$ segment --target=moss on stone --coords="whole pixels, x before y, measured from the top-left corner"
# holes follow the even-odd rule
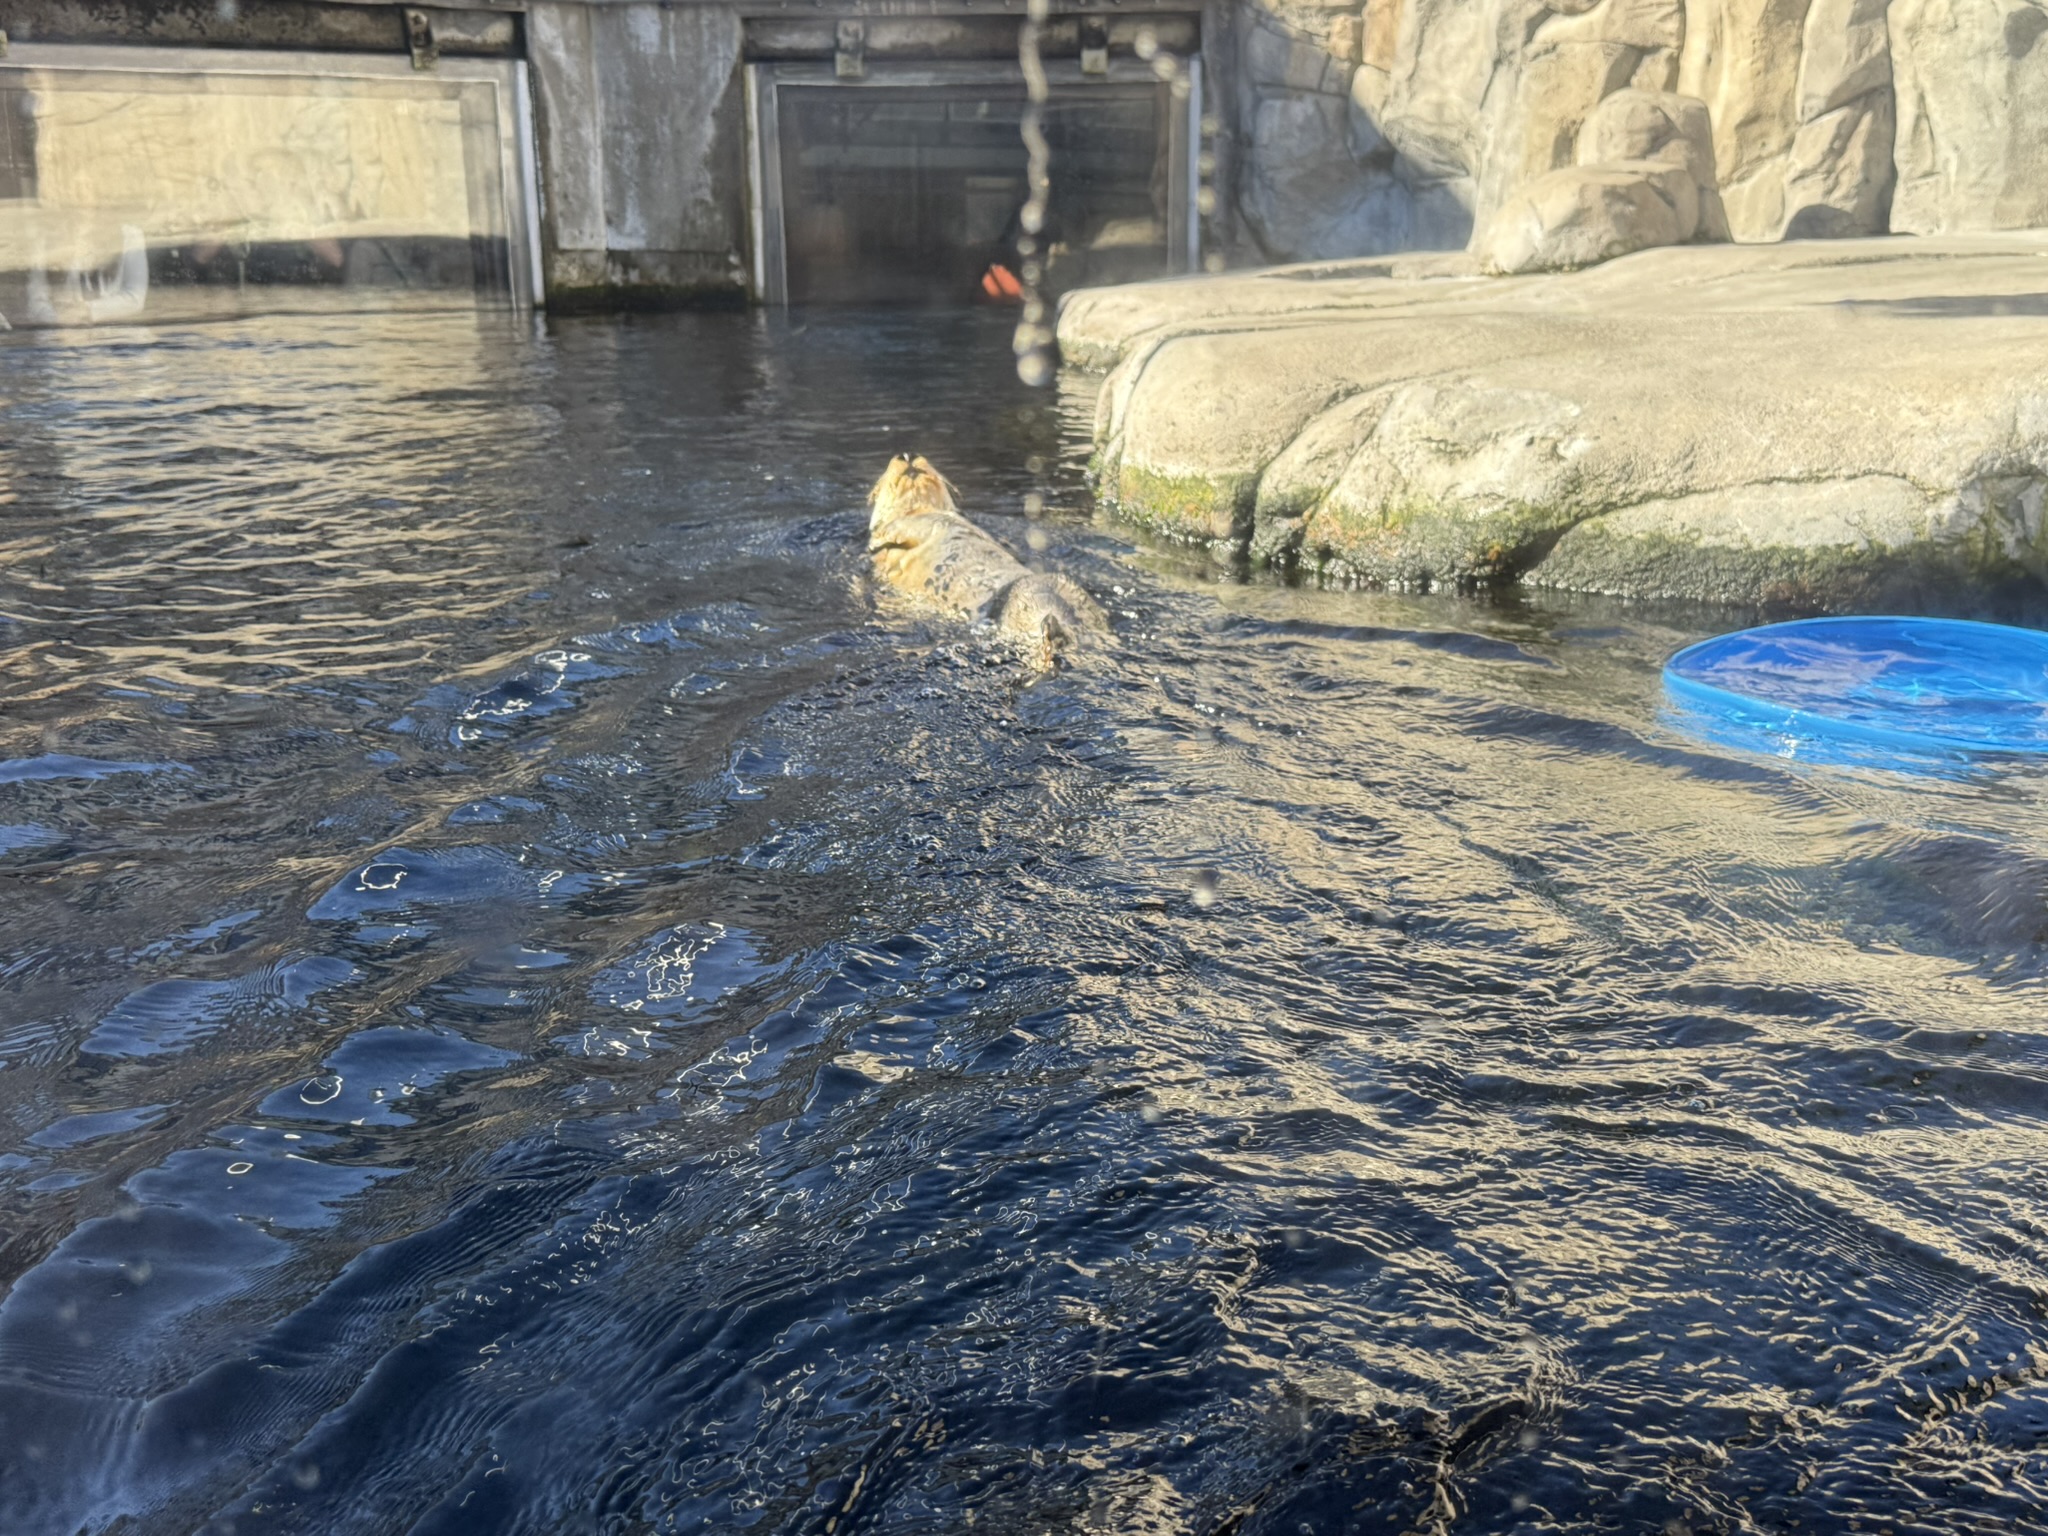
[[[1512,580],[1540,559],[1573,522],[1577,514],[1554,508],[1515,503],[1483,514],[1418,500],[1360,509],[1326,503],[1306,521],[1303,564],[1327,579],[1351,583],[1425,589],[1443,585],[1484,586]]]
[[[1697,535],[1677,532],[1608,532],[1596,520],[1577,529],[1526,576],[1531,584],[1636,598],[1751,603],[1776,611],[1820,612],[1894,606],[1913,608],[1936,605],[1965,592],[1989,592],[2034,581],[2034,574],[2016,560],[1981,526],[1956,539],[1900,545],[1733,546],[1703,542]]]
[[[1251,476],[1210,477],[1199,475],[1171,475],[1134,466],[1125,461],[1103,477],[1103,485],[1117,513],[1153,535],[1213,546],[1228,546],[1233,555],[1240,552],[1250,535],[1252,503],[1257,481]]]
[[[2031,539],[2017,503],[2035,482],[2023,476],[1986,490],[2000,506],[1959,530],[1880,543],[1738,545],[1709,542],[1692,530],[1619,527],[1575,504],[1500,503],[1483,508],[1422,498],[1357,507],[1327,498],[1304,516],[1253,515],[1257,485],[1253,476],[1171,475],[1136,467],[1112,451],[1099,471],[1104,503],[1137,530],[1158,540],[1201,548],[1232,565],[1340,585],[1418,590],[1489,587],[1513,582],[1629,598],[1744,604],[1779,613],[1842,611],[1863,607],[1952,606],[1959,598],[2039,589],[2048,570],[2048,532]]]

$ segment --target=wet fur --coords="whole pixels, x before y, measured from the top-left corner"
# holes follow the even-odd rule
[[[872,489],[869,549],[877,574],[893,588],[929,599],[957,615],[990,622],[1001,632],[1019,642],[1036,665],[1051,666],[1058,655],[1110,630],[1104,612],[1082,588],[1064,576],[1030,571],[1001,544],[958,512],[950,484],[921,456],[895,457]]]

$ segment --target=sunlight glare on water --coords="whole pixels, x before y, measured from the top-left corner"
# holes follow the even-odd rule
[[[1092,517],[1084,485],[1090,381],[1026,389],[1001,316],[839,316],[781,325],[739,315],[554,324],[544,336],[455,316],[10,337],[0,353],[0,1531],[343,1533],[1616,1530],[2016,1531],[2048,1498],[2048,1135],[2042,951],[2048,824],[2032,769],[1919,779],[1779,763],[1685,738],[1659,718],[1662,660],[1731,617],[1222,585]],[[1034,684],[978,636],[866,585],[863,492],[902,447],[930,454],[998,534],[1086,583],[1116,614],[1118,649]]]

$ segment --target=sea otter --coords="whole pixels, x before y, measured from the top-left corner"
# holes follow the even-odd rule
[[[929,598],[950,612],[995,624],[999,631],[1022,642],[1036,665],[1050,667],[1058,654],[1109,632],[1105,613],[1080,586],[1066,577],[1030,571],[996,540],[959,514],[950,485],[923,456],[897,455],[872,488],[869,550],[879,577],[901,591]]]

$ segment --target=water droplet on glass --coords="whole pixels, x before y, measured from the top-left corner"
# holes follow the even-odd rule
[[[319,1485],[321,1475],[320,1468],[314,1463],[301,1463],[293,1467],[290,1475],[294,1484],[302,1490],[310,1491]]]
[[[1202,869],[1195,872],[1192,884],[1192,900],[1197,907],[1205,909],[1213,905],[1217,899],[1219,880],[1217,872],[1211,869]]]
[[[1159,51],[1158,37],[1155,29],[1150,26],[1141,26],[1136,32],[1133,42],[1133,51],[1140,59],[1149,61],[1155,58]]]
[[[1040,387],[1050,382],[1054,373],[1053,364],[1043,351],[1034,350],[1025,354],[1019,358],[1017,369],[1020,380],[1029,386]]]
[[[1023,504],[1027,515],[1037,516],[1043,513],[1045,504],[1044,498],[1041,494],[1035,492],[1026,494]]]

